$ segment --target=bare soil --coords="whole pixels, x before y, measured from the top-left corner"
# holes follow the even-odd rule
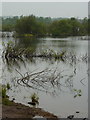
[[[32,118],[36,116],[43,116],[41,117],[52,119],[57,120],[57,116],[56,116],[53,114],[45,111],[41,108],[36,108],[23,105],[19,103],[14,103],[13,101],[13,104],[9,105],[2,105],[2,118]]]

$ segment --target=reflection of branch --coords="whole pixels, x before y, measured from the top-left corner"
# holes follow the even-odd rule
[[[71,79],[74,77],[72,76],[62,75],[61,73],[64,71],[58,72],[57,68],[53,70],[47,68],[43,70],[38,72],[32,73],[33,72],[29,73],[27,71],[27,73],[23,75],[17,70],[16,71],[20,74],[21,78],[17,79],[17,83],[20,85],[21,85],[32,88],[33,89],[34,89],[45,92],[55,94],[55,93],[57,89],[57,88],[62,91],[61,87],[69,87],[69,89],[72,85],[73,87]],[[65,83],[61,83],[61,79],[65,79],[62,81],[65,81]]]
[[[85,85],[82,81],[86,78],[84,78],[79,81],[85,86]]]
[[[17,69],[16,71],[18,72],[20,76],[20,78],[15,79],[17,84],[25,87],[29,87],[29,88],[44,92],[55,95],[58,95],[56,94],[60,91],[61,93],[61,91],[63,92],[67,92],[66,89],[69,89],[70,92],[73,93],[74,93],[73,91],[74,87],[73,84],[73,80],[75,75],[74,73],[70,75],[67,75],[63,74],[64,70],[60,72],[56,69],[58,68],[54,69],[49,69],[47,68],[41,71],[35,72],[35,69],[34,71],[30,73],[26,72],[25,74],[20,73]],[[86,79],[84,78],[81,80],[79,81],[84,85],[82,82],[82,80]],[[63,89],[64,87],[65,89]]]
[[[15,70],[23,77],[23,76],[16,68]]]

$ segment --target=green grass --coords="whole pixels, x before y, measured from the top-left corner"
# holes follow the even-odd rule
[[[2,104],[4,105],[8,105],[6,106],[11,105],[12,105],[12,102],[6,97],[7,98],[2,98]]]
[[[6,94],[7,89],[9,89],[10,87],[9,84],[7,84],[6,88],[2,88],[2,103],[3,105],[12,105],[12,102],[9,100],[8,96]],[[7,89],[6,88],[7,88]]]

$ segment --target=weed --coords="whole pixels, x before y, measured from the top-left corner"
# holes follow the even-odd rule
[[[39,104],[38,99],[39,101],[39,98],[36,93],[34,93],[31,95],[31,99],[33,103],[38,104]]]
[[[8,90],[11,88],[9,83],[7,83],[7,86],[6,86]]]
[[[2,98],[6,98],[6,88],[2,88]]]

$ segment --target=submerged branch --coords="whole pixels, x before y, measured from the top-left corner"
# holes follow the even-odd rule
[[[74,75],[74,74],[69,76],[61,74],[65,71],[58,72],[57,68],[53,70],[47,68],[43,70],[38,72],[32,73],[28,73],[28,72],[25,74],[24,75],[22,74],[17,70],[16,70],[19,74],[21,77],[16,79],[17,83],[20,85],[21,85],[34,89],[45,92],[50,93],[55,93],[57,91],[57,87],[60,91],[61,89],[61,87],[66,87],[72,89],[73,89],[73,84],[72,86],[73,82],[72,83]],[[61,80],[65,81],[66,82],[61,82]]]
[[[77,56],[73,53],[69,52],[71,53],[66,53],[66,51],[63,51],[57,52],[51,49],[44,50],[40,50],[40,54],[39,52],[36,52],[36,50],[32,48],[21,48],[20,46],[20,48],[11,41],[7,43],[7,44],[6,46],[3,42],[3,47],[4,45],[3,49],[4,49],[2,53],[2,57],[6,59],[7,61],[15,59],[13,60],[19,60],[19,59],[23,61],[24,58],[29,58],[27,59],[36,58],[45,58],[58,60],[58,59],[62,61],[66,61],[68,60],[73,63],[74,62],[79,61],[81,59],[82,61],[86,61],[87,63],[88,59],[88,54],[83,55],[81,58],[77,58]]]

